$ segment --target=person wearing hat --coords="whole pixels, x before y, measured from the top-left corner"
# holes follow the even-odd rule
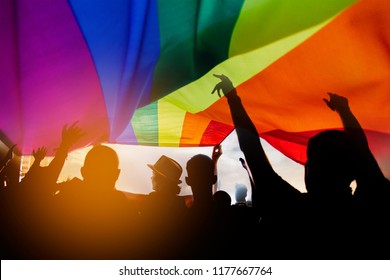
[[[144,234],[146,242],[145,249],[145,258],[162,259],[177,258],[176,254],[180,249],[179,241],[181,234],[182,223],[187,209],[183,198],[178,195],[181,189],[179,185],[183,182],[180,179],[183,170],[179,163],[166,155],[162,155],[154,164],[146,164],[152,171],[151,181],[153,191],[148,194],[140,206],[140,212],[144,227]]]
[[[180,193],[180,189],[179,184],[183,182],[179,179],[182,173],[182,168],[178,162],[169,157],[162,155],[153,166],[153,164],[147,164],[147,166],[153,170],[153,174],[151,178],[152,180],[152,184],[153,190],[162,194],[170,196],[171,195],[176,195]]]

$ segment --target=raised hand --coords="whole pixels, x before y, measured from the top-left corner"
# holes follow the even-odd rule
[[[220,144],[218,144],[214,146],[212,154],[212,159],[214,163],[218,161],[218,160],[222,154],[222,148]]]
[[[245,160],[244,159],[240,157],[239,159],[242,165],[242,166],[247,172],[251,185],[252,191],[254,191],[256,189],[253,178],[247,165]]]
[[[82,137],[86,134],[85,133],[81,128],[77,126],[78,122],[79,121],[75,121],[69,128],[67,123],[63,128],[62,131],[62,138],[61,147],[68,148],[69,148],[75,143]]]
[[[234,87],[231,81],[228,77],[223,74],[219,75],[217,74],[213,74],[213,75],[221,80],[221,82],[220,82],[216,85],[211,93],[213,94],[216,92],[217,92],[219,97],[221,97],[220,93],[221,89],[222,91],[225,96],[229,94],[234,88]]]
[[[35,161],[34,162],[40,163],[46,155],[47,153],[47,148],[45,147],[41,147],[36,150],[33,150],[32,154],[34,158]]]
[[[323,98],[324,101],[329,108],[333,111],[340,112],[349,108],[348,101],[348,99],[342,96],[332,93],[328,92],[327,94],[329,95],[329,100],[328,100],[325,98]]]

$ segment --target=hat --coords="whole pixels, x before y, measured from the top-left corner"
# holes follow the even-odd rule
[[[162,155],[153,166],[152,164],[147,164],[147,166],[151,168],[153,171],[162,176],[176,183],[180,184],[182,181],[179,179],[182,173],[182,168],[179,163],[172,159],[164,155]]]

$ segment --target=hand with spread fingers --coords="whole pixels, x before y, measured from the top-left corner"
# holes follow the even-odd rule
[[[78,125],[78,121],[75,121],[69,128],[67,123],[63,128],[62,131],[62,138],[61,147],[68,149],[74,144],[82,137],[86,134],[85,133]]]
[[[220,93],[221,89],[223,93],[226,97],[227,96],[235,93],[233,84],[229,78],[223,74],[219,75],[218,74],[214,74],[212,75],[221,80],[217,85],[216,85],[211,93],[213,94],[216,92],[217,92],[219,97],[221,97]]]
[[[47,153],[47,148],[45,147],[41,147],[36,150],[33,150],[32,154],[34,158],[35,161],[33,162],[39,163],[43,160]]]

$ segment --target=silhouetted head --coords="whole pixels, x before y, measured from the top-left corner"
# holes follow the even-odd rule
[[[235,188],[235,198],[236,202],[246,202],[247,191],[247,187],[243,184],[236,183]]]
[[[177,185],[181,183],[180,177],[182,173],[182,168],[180,164],[176,161],[169,157],[164,155],[159,158],[155,164],[147,164],[147,166],[153,170],[152,181],[153,189],[158,192],[177,195],[180,191],[180,187]]]
[[[350,184],[356,177],[356,171],[355,164],[356,162],[354,149],[351,141],[349,137],[344,131],[334,130],[327,130],[319,133],[309,140],[307,148],[307,161],[305,165],[305,178],[306,188],[309,194],[320,197],[347,197],[352,195]]]
[[[190,159],[187,163],[186,167],[187,173],[186,182],[191,188],[195,199],[195,201],[197,197],[206,197],[211,198],[212,194],[212,186],[217,181],[217,177],[214,173],[214,163],[210,157],[206,155],[202,154],[197,154]]]
[[[101,187],[102,188],[111,189],[115,187],[115,183],[118,178],[120,173],[119,164],[119,159],[117,153],[111,148],[107,146],[101,145],[96,145],[88,152],[85,158],[83,167],[81,169],[81,173],[85,182],[93,186]]]
[[[213,195],[213,197],[214,205],[219,209],[227,209],[230,207],[231,203],[231,198],[229,194],[225,191],[221,190],[217,190]]]

